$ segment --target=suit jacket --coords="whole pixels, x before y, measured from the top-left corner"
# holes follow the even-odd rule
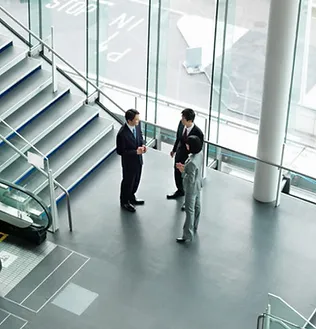
[[[186,148],[185,141],[183,136],[184,126],[180,120],[178,127],[176,140],[172,151],[176,153],[175,158],[175,163],[179,162],[184,163],[185,161],[188,157],[188,152]],[[204,141],[204,135],[200,128],[195,125],[194,126],[188,135],[189,136],[193,135],[198,136],[201,140],[203,144]]]
[[[134,168],[143,164],[143,160],[142,155],[137,155],[137,147],[144,145],[143,135],[139,124],[138,126],[135,126],[136,130],[136,139],[127,124],[124,124],[119,131],[117,135],[116,142],[116,151],[121,157],[122,162],[122,166],[125,167]]]
[[[202,151],[197,154],[190,154],[188,158],[185,163],[184,170],[183,175],[182,173],[183,179],[183,185],[185,193],[185,195],[190,195],[194,196],[195,195],[201,190],[202,186],[203,179],[202,175],[203,159],[203,153]]]

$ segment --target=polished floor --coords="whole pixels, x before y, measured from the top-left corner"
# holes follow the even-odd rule
[[[0,298],[0,308],[12,313],[28,322],[20,322],[28,329],[78,328],[139,329],[224,329],[228,328],[241,329],[256,328],[256,318],[266,308],[268,291],[279,295],[308,318],[316,307],[315,262],[316,206],[283,195],[281,205],[277,210],[272,206],[256,203],[252,198],[252,184],[215,171],[210,171],[203,191],[202,214],[199,231],[194,242],[189,245],[179,245],[174,241],[181,233],[184,215],[180,210],[181,202],[166,199],[165,195],[174,190],[172,171],[172,160],[165,154],[150,150],[146,156],[142,180],[138,195],[146,200],[146,206],[138,206],[136,214],[129,214],[120,210],[118,198],[121,174],[119,158],[115,155],[102,165],[73,192],[72,197],[74,232],[68,233],[65,206],[61,205],[61,227],[59,233],[48,238],[57,245],[53,259],[67,258],[62,275],[53,279],[58,270],[28,302],[28,309]],[[86,308],[78,303],[80,290],[91,302]],[[55,293],[66,290],[78,292],[64,298]],[[19,300],[18,289],[12,299]],[[57,303],[69,304],[63,308]]]

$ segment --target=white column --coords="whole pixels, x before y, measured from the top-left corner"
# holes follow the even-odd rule
[[[271,0],[266,54],[265,63],[264,85],[261,114],[258,140],[257,157],[263,160],[279,164],[280,162],[285,131],[290,88],[296,30],[297,20],[299,9],[300,0]],[[278,169],[262,163],[258,162],[256,166],[253,196],[257,200],[264,203],[273,202],[276,198],[278,175]]]

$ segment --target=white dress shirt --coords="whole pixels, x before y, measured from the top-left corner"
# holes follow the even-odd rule
[[[134,136],[135,136],[134,133],[134,128],[136,133],[136,126],[130,126],[127,122],[127,125],[131,131]]]
[[[183,135],[184,135],[186,128],[187,130],[187,137],[193,128],[194,127],[194,123],[191,125],[192,126],[187,128],[186,125],[183,130]]]

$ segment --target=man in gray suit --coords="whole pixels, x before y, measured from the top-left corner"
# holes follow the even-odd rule
[[[185,207],[186,217],[183,229],[183,234],[181,238],[177,238],[177,242],[182,243],[188,241],[192,241],[194,232],[197,231],[200,215],[200,193],[202,186],[202,174],[203,162],[202,147],[202,143],[199,137],[195,136],[189,136],[186,143],[186,146],[189,153],[189,156],[185,163],[186,164],[177,163],[176,166],[178,170],[182,173],[183,179],[183,184],[185,195]]]

